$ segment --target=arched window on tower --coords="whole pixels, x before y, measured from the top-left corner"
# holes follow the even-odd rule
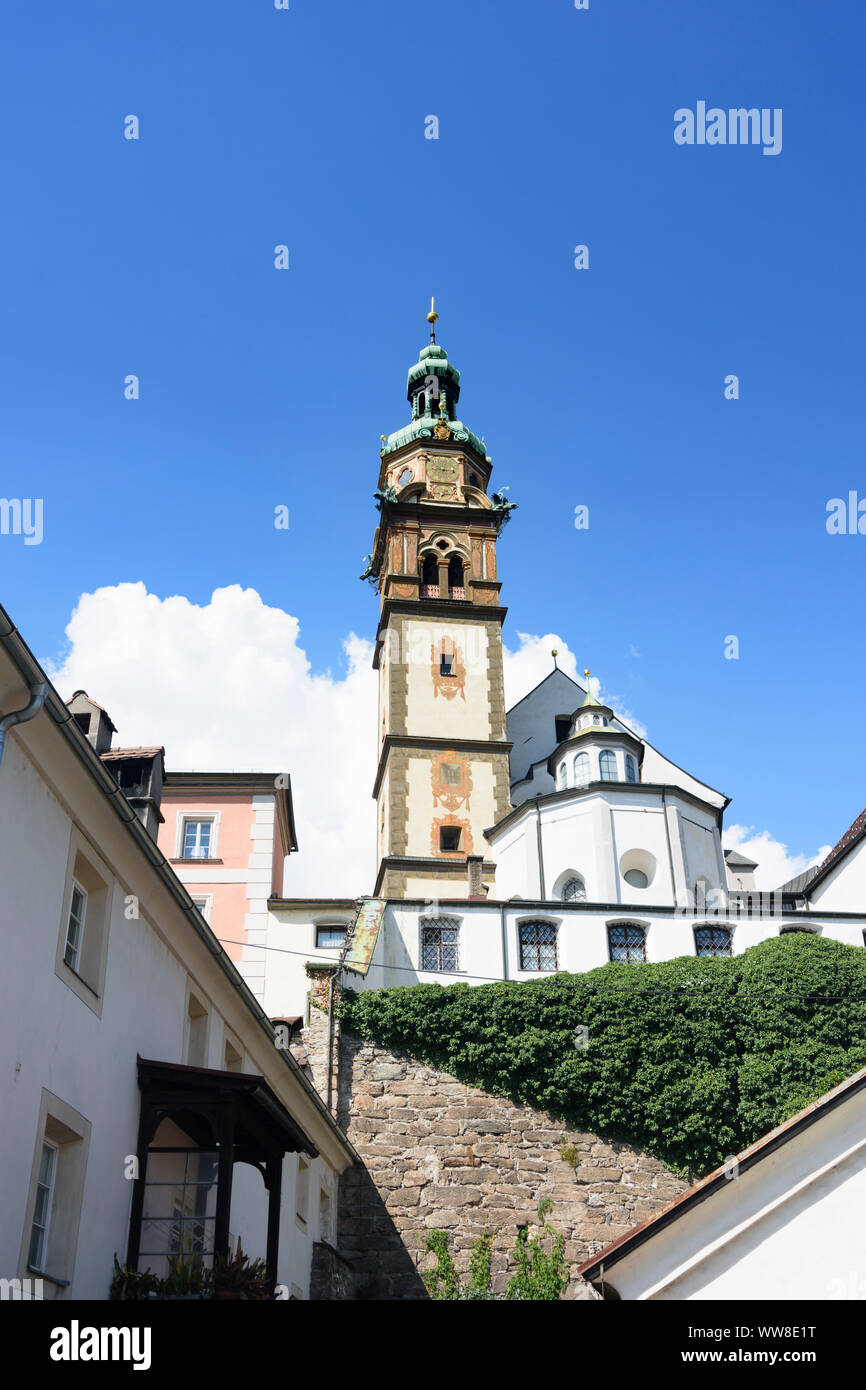
[[[617,781],[616,757],[615,753],[609,750],[605,750],[600,755],[599,760],[601,781],[606,781],[613,782]]]
[[[464,567],[461,559],[457,554],[452,554],[449,559],[448,569],[449,591],[449,598],[462,601],[466,596],[464,584]]]
[[[567,766],[565,762],[560,764],[558,775],[558,786],[559,790],[564,790],[567,786]]]
[[[626,780],[629,783],[637,783],[637,769],[635,761],[632,755],[626,753],[625,758]]]
[[[587,786],[590,780],[590,758],[588,752],[581,752],[576,755],[574,759],[574,783],[575,787],[583,787]]]
[[[432,554],[427,554],[423,557],[422,570],[422,589],[421,594],[423,598],[439,598],[439,572],[437,558]]]
[[[420,392],[417,398],[417,412],[419,417],[426,415],[426,396],[424,392]]]

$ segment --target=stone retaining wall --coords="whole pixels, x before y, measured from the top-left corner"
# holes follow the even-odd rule
[[[424,1251],[424,1238],[433,1227],[448,1231],[457,1268],[468,1271],[470,1248],[481,1233],[494,1231],[494,1291],[502,1292],[513,1269],[508,1258],[520,1226],[538,1224],[537,1203],[548,1197],[554,1204],[546,1220],[566,1235],[566,1258],[576,1265],[651,1215],[686,1188],[687,1184],[656,1160],[629,1145],[568,1129],[549,1115],[466,1086],[451,1076],[342,1032],[337,1118],[365,1165],[346,1172],[341,1182],[339,1208],[339,1249],[354,1271],[356,1296],[370,1298],[422,1298],[427,1296],[417,1270],[435,1263]],[[574,1278],[567,1297],[595,1297],[588,1285]],[[311,1036],[327,1027],[327,1018],[311,1019]],[[562,1145],[574,1147],[573,1166],[561,1158]]]

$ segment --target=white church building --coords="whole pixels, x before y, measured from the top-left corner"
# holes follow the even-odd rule
[[[435,330],[407,377],[411,422],[382,441],[378,487],[379,522],[365,575],[379,594],[379,619],[374,664],[379,674],[378,763],[375,781],[379,867],[372,892],[353,900],[270,897],[266,925],[239,965],[271,1016],[304,1014],[310,963],[346,964],[344,980],[355,988],[533,978],[557,971],[583,972],[611,960],[638,963],[686,955],[733,955],[778,932],[809,930],[861,947],[866,926],[866,823],[861,816],[823,864],[769,894],[755,892],[753,860],[722,848],[723,817],[730,799],[661,753],[598,700],[587,670],[583,686],[557,667],[509,711],[504,699],[498,539],[515,506],[490,488],[491,461],[481,440],[456,417],[461,376],[435,338]]]

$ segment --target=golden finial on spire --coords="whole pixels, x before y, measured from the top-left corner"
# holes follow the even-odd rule
[[[435,297],[431,296],[431,308],[427,315],[427,320],[431,325],[431,342],[435,343],[435,326],[439,316],[435,309]]]
[[[585,668],[584,670],[584,674],[587,679],[589,678],[591,673],[589,668]]]
[[[558,658],[558,649],[552,649],[551,654],[554,660],[554,665],[558,670],[557,656]]]

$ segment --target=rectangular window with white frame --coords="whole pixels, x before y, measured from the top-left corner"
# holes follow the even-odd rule
[[[55,1145],[43,1141],[41,1152],[27,1262],[28,1269],[44,1273],[48,1234],[53,1200],[58,1151]]]
[[[72,969],[77,971],[79,963],[86,916],[87,891],[73,878],[64,954],[65,963]]]
[[[24,1211],[19,1263],[19,1278],[35,1275],[43,1279],[45,1299],[61,1299],[71,1284],[75,1263],[83,1193],[88,1159],[91,1125],[86,1118],[54,1094],[43,1089],[37,1128],[29,1191]]]
[[[197,819],[185,817],[183,821],[183,829],[181,855],[182,859],[209,859],[213,857],[212,850],[214,825],[212,819]]]
[[[97,1015],[101,1014],[108,950],[112,900],[116,885],[108,868],[77,828],[72,827],[66,881],[61,907],[55,970],[57,974]]]

